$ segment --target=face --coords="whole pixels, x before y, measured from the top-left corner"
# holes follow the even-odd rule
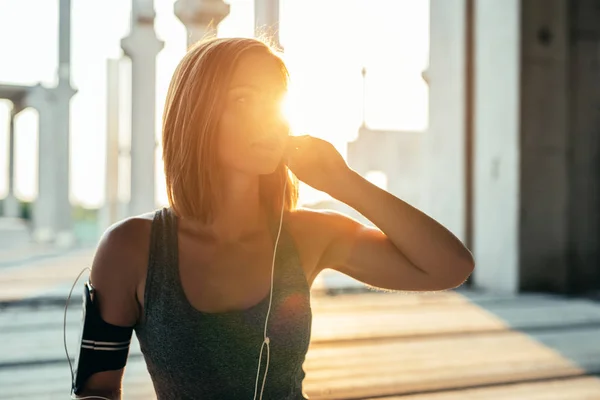
[[[289,127],[282,114],[282,101],[286,91],[286,80],[279,61],[267,54],[251,53],[241,58],[234,72],[227,91],[225,107],[219,122],[218,137],[218,160],[222,167],[252,174],[268,174],[273,173],[281,161],[289,131]]]

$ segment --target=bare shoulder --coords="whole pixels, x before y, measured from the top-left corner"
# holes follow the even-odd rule
[[[327,234],[321,229],[326,227],[329,216],[331,212],[328,210],[319,210],[304,208],[298,208],[287,212],[284,216],[284,219],[286,226],[296,241],[303,240],[318,241],[317,237],[321,238]]]
[[[312,283],[314,279],[321,271],[326,263],[324,263],[323,257],[331,243],[339,236],[341,232],[345,232],[362,227],[360,223],[348,216],[339,212],[331,210],[327,210],[302,208],[298,208],[286,213],[284,218],[286,227],[296,243],[309,283]]]
[[[334,235],[341,229],[348,229],[352,227],[361,227],[364,225],[347,215],[337,211],[326,209],[318,209],[298,208],[287,213],[285,218],[288,225],[293,227],[299,233],[322,238]]]
[[[116,325],[127,326],[133,326],[139,317],[139,312],[136,291],[139,283],[145,275],[149,250],[151,229],[154,212],[152,212],[120,221],[108,228],[102,237],[96,251],[92,265],[91,281],[96,290],[97,297],[102,315],[105,321]]]
[[[96,256],[100,255],[105,256],[107,252],[113,255],[117,254],[121,257],[134,257],[139,254],[139,250],[143,250],[149,246],[150,234],[154,212],[152,212],[129,218],[117,222],[106,230],[101,239],[97,249]]]

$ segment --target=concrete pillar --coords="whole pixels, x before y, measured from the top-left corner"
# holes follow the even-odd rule
[[[429,125],[423,141],[424,160],[423,165],[425,186],[423,190],[422,210],[440,222],[462,240],[465,240],[465,218],[466,214],[465,199],[465,144],[466,55],[466,0],[430,0],[430,58],[428,70],[424,73],[429,84]]]
[[[56,198],[55,209],[55,219],[56,245],[67,247],[74,243],[72,212],[72,207],[70,201],[70,102],[76,91],[71,84],[71,63],[70,59],[71,45],[71,0],[60,0],[59,9],[59,47],[58,86],[53,89],[55,120],[56,125],[54,133],[55,146],[53,155],[56,163],[55,194]]]
[[[569,151],[568,140],[569,103],[568,60],[570,37],[568,18],[567,0],[530,0],[521,2],[521,64],[520,87],[521,92],[520,123],[521,130],[520,169],[520,220],[519,231],[520,259],[519,290],[524,291],[566,292],[568,288],[569,223],[568,212],[569,181],[568,172]]]
[[[156,57],[163,47],[164,43],[157,38],[154,28],[155,11],[151,0],[145,1],[133,0],[132,7],[132,20],[130,34],[121,40],[121,46],[127,56],[131,59],[132,93],[131,100],[132,104],[131,119],[131,195],[128,215],[138,215],[155,209],[155,160],[156,138],[155,118],[156,98]]]
[[[255,37],[266,37],[274,47],[281,48],[280,37],[280,0],[254,0],[255,20]]]
[[[519,228],[520,194],[519,176],[520,160],[519,156],[520,140],[520,90],[519,86],[520,64],[520,0],[486,1],[476,1],[475,10],[475,111],[474,228],[474,254],[477,266],[474,276],[474,285],[479,288],[510,292],[518,292],[519,278]]]
[[[70,70],[71,0],[60,0],[59,7],[59,32],[58,85],[54,88],[46,88],[38,84],[29,90],[21,106],[34,108],[38,111],[39,119],[38,148],[38,195],[33,207],[33,237],[35,241],[51,243],[66,247],[72,245],[74,241],[72,221],[72,209],[69,196],[70,187],[70,100],[76,92],[71,86],[70,77]]]
[[[4,200],[4,217],[15,218],[20,218],[20,208],[19,201],[15,195],[15,141],[15,128],[14,119],[16,115],[16,107],[14,104],[9,117],[9,155],[8,166],[9,170],[8,177],[8,191],[7,196]]]
[[[493,1],[479,0],[475,7],[475,68],[476,72],[475,95],[475,256],[478,266],[474,274],[474,283],[479,288],[514,292],[521,291],[539,291],[564,292],[568,289],[567,258],[569,251],[568,222],[568,179],[567,112],[568,84],[567,63],[568,33],[566,0]]]
[[[570,291],[579,293],[600,290],[600,116],[600,7],[592,0],[569,2],[569,14],[571,24],[570,73],[571,84],[569,102],[570,109],[569,146],[571,153],[569,179],[569,233],[572,246],[569,261],[569,277]]]
[[[47,243],[53,242],[56,236],[56,213],[58,196],[56,194],[57,179],[59,168],[55,157],[57,144],[55,139],[56,115],[54,104],[54,95],[53,90],[45,88],[38,84],[29,90],[23,105],[27,107],[32,107],[37,110],[39,119],[38,144],[38,195],[33,205],[32,213],[33,233],[33,239],[38,242]]]
[[[119,208],[119,105],[119,60],[109,59],[107,62],[107,136],[106,172],[105,177],[106,181],[105,200],[104,206],[102,207],[99,228],[101,234],[110,226],[118,221],[120,217]]]
[[[230,6],[222,0],[177,0],[174,5],[174,10],[175,14],[184,25],[187,31],[187,40],[188,48],[195,43],[207,37],[216,37],[218,25],[230,13]]]

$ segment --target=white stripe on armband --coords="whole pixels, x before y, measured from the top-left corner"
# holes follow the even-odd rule
[[[128,345],[130,344],[130,340],[121,342],[113,342],[97,341],[82,339],[82,342],[88,344],[94,345],[98,345],[117,346]]]
[[[82,345],[81,348],[93,350],[110,351],[115,351],[124,350],[129,348],[129,346],[121,347],[117,347],[113,348],[109,347],[99,347],[86,345]]]
[[[82,339],[82,343],[81,348],[93,350],[110,351],[114,351],[125,350],[129,348],[130,341],[116,342],[95,341],[91,340]]]

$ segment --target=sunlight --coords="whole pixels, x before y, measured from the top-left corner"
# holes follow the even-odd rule
[[[281,105],[281,109],[282,113],[284,116],[286,121],[289,123],[290,127],[291,135],[294,132],[292,120],[293,120],[297,117],[294,117],[293,110],[292,101],[290,97],[290,93],[288,92],[283,99]]]
[[[427,62],[428,26],[428,2],[381,0],[376,8],[368,0],[349,1],[333,0],[319,3],[319,12],[315,13],[312,3],[282,0],[280,38],[285,50],[282,54],[290,72],[289,92],[282,106],[293,135],[308,135],[330,141],[345,158],[347,142],[355,139],[365,113],[368,126],[374,129],[397,129],[420,130],[426,128],[427,114],[427,86],[419,76]],[[130,7],[119,0],[106,0],[100,14],[85,1],[73,3],[72,79],[78,91],[71,104],[71,194],[75,203],[97,208],[104,203],[106,114],[98,111],[106,105],[106,59],[121,56],[120,41],[129,31]],[[9,83],[32,84],[39,82],[50,86],[56,83],[58,12],[58,3],[44,0],[5,0],[0,13],[0,33],[7,37],[26,21],[28,26],[36,26],[35,30],[24,30],[17,40],[0,42],[0,49],[10,62],[2,64],[2,80]],[[185,28],[172,11],[173,0],[155,0],[157,35],[166,45],[157,57],[156,82],[156,134],[159,141],[163,102],[172,74],[185,49]],[[21,122],[16,155],[17,193],[24,199],[30,199],[37,194],[36,154],[24,150],[37,147],[37,127],[26,117]],[[219,26],[219,37],[253,36],[253,3],[248,0],[229,0],[232,12]],[[123,97],[123,114],[120,125],[122,141],[127,142],[131,121],[127,115],[129,94]],[[7,122],[0,117],[0,152],[7,154]],[[130,90],[127,74],[130,67],[124,58],[122,96]],[[164,179],[157,166],[156,186],[159,198],[164,199],[162,188]],[[322,195],[310,189],[303,190],[303,199],[313,200]],[[112,15],[116,22],[98,34],[107,15]],[[19,53],[22,48],[35,49],[25,63]],[[0,179],[0,193],[7,193],[6,171]],[[40,12],[29,19],[25,9],[34,6]],[[368,70],[365,94],[361,72],[364,66]],[[306,29],[306,20],[311,20],[310,29]],[[129,165],[124,163],[122,176]]]
[[[290,83],[287,94],[282,101],[282,112],[290,127],[290,135],[296,136],[308,133],[305,124],[306,120],[301,109],[297,90],[295,90],[293,85]]]

